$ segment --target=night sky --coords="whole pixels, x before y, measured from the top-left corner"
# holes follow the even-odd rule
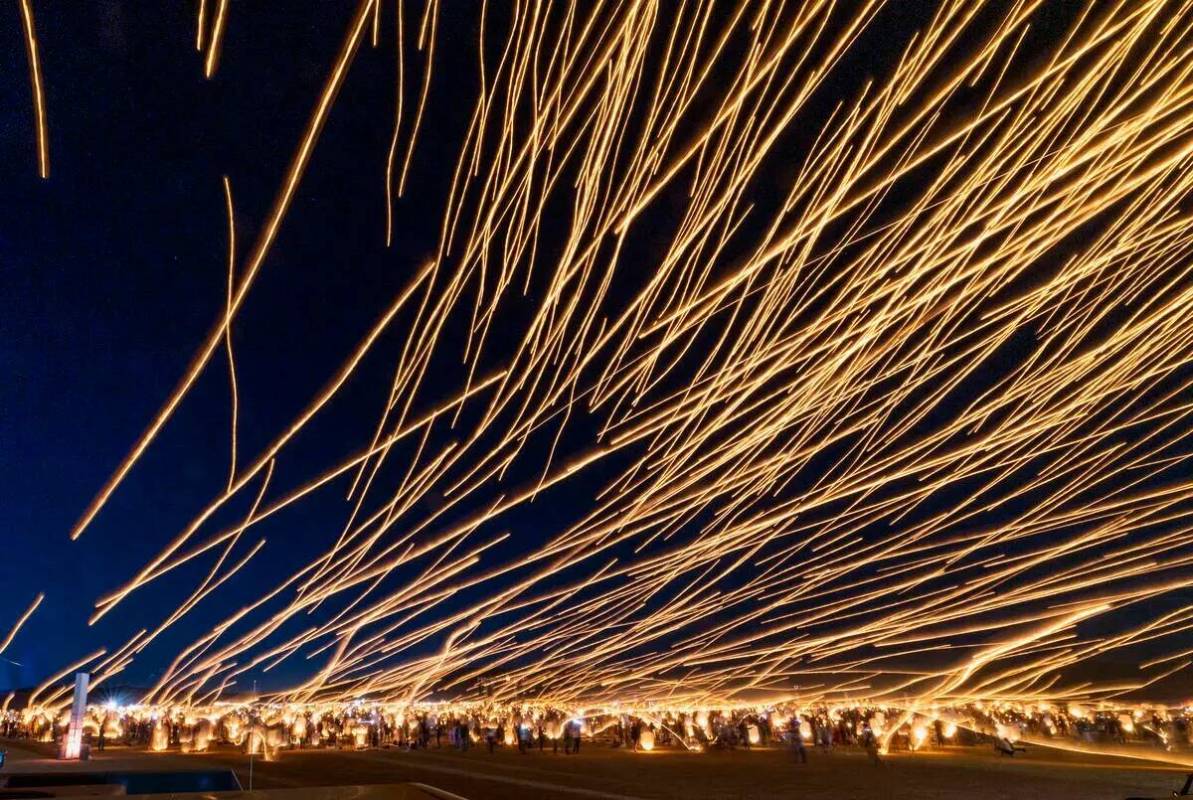
[[[216,78],[203,80],[202,55],[194,50],[195,11],[188,3],[165,8],[105,0],[93,4],[36,6],[50,133],[51,179],[38,180],[28,71],[17,10],[0,18],[4,38],[0,130],[4,179],[0,215],[0,375],[0,524],[5,552],[0,561],[0,619],[15,619],[40,590],[47,596],[26,631],[0,659],[0,688],[31,685],[92,649],[118,644],[174,607],[207,569],[190,570],[138,593],[129,605],[92,627],[85,626],[93,603],[144,565],[227,480],[229,410],[226,362],[217,356],[180,411],[86,535],[71,543],[71,527],[174,386],[224,304],[227,234],[222,175],[230,177],[235,201],[239,267],[261,225],[339,48],[356,3],[233,4]],[[242,460],[268,443],[324,383],[388,304],[435,252],[440,212],[469,110],[447,86],[467,97],[475,92],[476,21],[469,2],[442,7],[436,79],[408,180],[412,191],[395,203],[396,239],[385,249],[384,171],[392,127],[395,64],[391,13],[381,48],[361,48],[271,254],[236,324]],[[116,681],[136,686],[151,683],[169,654],[328,545],[328,526],[342,526],[344,506],[325,492],[295,514],[261,524],[272,545],[222,593],[221,601],[187,616]],[[275,486],[291,486],[367,443],[401,339],[392,334],[297,448],[292,469],[279,465]],[[557,492],[528,515],[537,526],[558,527],[570,520],[573,501],[592,492],[592,484]],[[421,75],[410,55],[411,102]],[[294,680],[282,669],[278,684]]]
[[[176,416],[81,539],[71,543],[69,529],[169,393],[224,305],[226,228],[221,176],[229,176],[235,200],[240,265],[258,231],[337,51],[356,2],[233,3],[217,75],[207,82],[194,43],[194,3],[97,2],[36,4],[48,116],[51,178],[37,179],[33,110],[16,4],[0,14],[0,631],[42,590],[47,600],[0,661],[0,690],[31,685],[93,648],[118,644],[174,607],[204,571],[195,564],[138,592],[93,628],[85,625],[94,601],[136,573],[223,484],[228,470],[228,391],[225,361],[217,355]],[[440,19],[439,61],[406,196],[395,204],[396,242],[385,249],[384,169],[392,123],[394,60],[390,17],[381,47],[360,49],[276,243],[236,323],[241,453],[254,455],[305,405],[385,307],[436,250],[440,213],[475,91],[476,22],[467,2],[448,2]],[[223,593],[171,630],[116,682],[147,686],[176,649],[324,548],[344,518],[341,485],[259,526],[270,545]],[[331,408],[278,464],[277,482],[287,488],[368,442],[402,337],[399,323]],[[922,21],[931,4],[910,2],[888,12],[879,31],[843,64],[807,114],[812,120],[897,56],[897,44]],[[610,472],[568,482],[495,526],[518,534],[491,555],[496,562],[568,524]],[[779,162],[753,197],[763,208],[777,201],[795,166]],[[280,687],[307,673],[308,664],[297,659],[268,678]],[[1033,36],[1052,36],[1064,13],[1043,14]],[[515,342],[502,338],[512,326],[497,326],[491,349],[495,360]],[[794,130],[784,152],[797,152],[814,128]],[[568,435],[578,447],[593,432],[579,419]],[[516,321],[536,302],[533,291],[509,312]],[[237,504],[221,524],[245,511]],[[648,264],[650,242],[637,250]],[[1014,360],[1014,341],[1002,358]]]
[[[31,684],[90,649],[132,634],[136,621],[116,618],[86,629],[90,604],[145,562],[227,475],[227,368],[219,361],[93,530],[73,544],[67,537],[72,524],[174,385],[224,303],[226,228],[221,175],[232,179],[239,235],[251,242],[338,48],[354,3],[314,3],[301,10],[266,4],[237,5],[216,79],[203,81],[201,55],[194,50],[194,9],[101,1],[82,5],[38,4],[37,17],[51,133],[51,180],[37,180],[27,68],[16,7],[3,14],[0,144],[4,176],[0,228],[2,327],[0,412],[0,524],[5,551],[0,561],[0,619],[14,619],[40,590],[48,596],[33,621],[41,635],[20,637],[0,664],[0,687]],[[262,446],[321,383],[379,312],[377,297],[395,294],[434,246],[434,225],[404,226],[392,251],[384,251],[384,171],[391,114],[392,48],[363,52],[324,135],[334,144],[314,160],[259,287],[269,299],[245,309],[241,332],[251,330],[252,344],[240,351],[243,452]],[[315,525],[298,517],[285,530],[300,541]],[[430,204],[402,203],[405,218],[434,213]],[[154,589],[128,607],[134,613],[153,610]],[[149,678],[154,666],[138,662],[127,677],[132,682]],[[376,398],[366,397],[362,412],[376,414]],[[433,171],[433,158],[415,163]],[[179,637],[197,630],[184,624]]]

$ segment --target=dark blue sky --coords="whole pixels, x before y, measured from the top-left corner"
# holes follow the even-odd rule
[[[40,590],[48,596],[28,629],[5,655],[23,667],[0,661],[0,687],[32,682],[94,646],[116,643],[152,619],[153,590],[135,599],[120,617],[86,630],[90,604],[155,553],[218,484],[227,467],[227,387],[223,361],[216,361],[182,412],[81,541],[68,542],[72,523],[167,395],[222,306],[226,244],[221,175],[232,178],[242,256],[269,204],[341,40],[355,2],[312,3],[301,9],[264,4],[236,4],[229,22],[218,75],[206,82],[194,45],[194,11],[189,4],[147,4],[103,0],[86,4],[36,4],[50,132],[51,179],[42,183],[35,174],[32,106],[17,8],[0,15],[0,108],[0,342],[0,543],[0,620],[13,620]],[[394,295],[435,242],[412,234],[427,226],[405,226],[392,252],[383,251],[383,174],[392,108],[391,91],[393,56],[391,47],[362,52],[324,136],[334,145],[320,148],[256,290],[269,298],[246,309],[237,336],[248,336],[241,367],[243,453],[259,448],[305,401],[377,314],[377,297]],[[402,210],[408,220],[421,207],[408,203]],[[138,664],[129,680],[145,678]]]
[[[176,416],[79,541],[68,540],[74,522],[170,392],[224,305],[227,237],[222,175],[232,179],[241,266],[271,204],[358,3],[233,4],[216,77],[204,81],[201,55],[194,50],[195,10],[188,3],[167,7],[120,0],[91,3],[35,6],[48,112],[51,179],[37,179],[31,96],[18,13],[0,15],[3,59],[0,83],[0,375],[0,621],[15,619],[40,590],[47,598],[0,663],[0,688],[31,685],[95,647],[115,647],[174,608],[207,569],[197,564],[143,590],[91,629],[85,626],[95,600],[127,580],[168,542],[227,480],[229,411],[226,362],[217,355]],[[242,462],[262,449],[304,406],[436,248],[440,214],[455,157],[475,88],[476,21],[467,2],[441,10],[436,79],[455,89],[431,94],[406,197],[395,202],[395,243],[385,249],[384,175],[393,117],[395,67],[391,11],[388,7],[381,47],[360,49],[277,241],[236,323]],[[176,649],[325,549],[345,519],[339,488],[258,527],[271,544],[236,580],[167,633],[118,680],[136,685],[149,683]],[[402,334],[400,321],[331,408],[278,467],[273,486],[281,492],[368,443]],[[538,529],[553,529],[573,518],[576,498],[591,495],[592,485],[561,489],[525,516]],[[420,78],[418,55],[407,64],[410,101]],[[301,662],[275,679],[284,684],[309,668]],[[215,523],[241,518],[247,503]],[[504,344],[500,327],[492,338],[496,350]]]

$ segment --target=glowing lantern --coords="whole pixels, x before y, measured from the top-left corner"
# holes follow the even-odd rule
[[[760,743],[761,739],[760,733],[757,725],[751,723],[747,728],[747,736],[748,740],[751,745],[756,745]]]
[[[209,743],[213,736],[214,727],[212,722],[208,719],[201,719],[196,726],[193,733],[192,742],[192,747],[195,752],[204,752],[208,749]]]
[[[654,750],[655,740],[654,732],[648,728],[641,731],[639,740],[639,744],[643,750],[648,751]]]
[[[243,743],[244,732],[242,719],[236,715],[230,715],[224,719],[224,725],[228,741],[235,745],[239,745]]]
[[[950,721],[945,724],[943,728],[943,736],[947,739],[952,739],[955,735],[957,731],[957,727],[956,723]]]
[[[104,728],[105,737],[109,739],[117,739],[123,736],[123,729],[118,717],[113,717],[105,720],[103,724]]]
[[[1019,740],[1021,733],[1018,725],[1012,724],[1004,724],[1000,723],[996,725],[996,731],[998,736],[1007,740],[1013,743]]]
[[[151,735],[150,748],[155,751],[163,751],[167,749],[168,745],[168,737],[165,729],[160,720],[154,723]]]
[[[915,748],[922,746],[927,737],[927,729],[922,725],[916,725],[912,730],[912,738]]]

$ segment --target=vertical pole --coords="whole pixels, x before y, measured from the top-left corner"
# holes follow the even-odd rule
[[[78,672],[75,676],[75,686],[72,710],[63,753],[64,759],[76,759],[80,757],[89,681],[89,674],[85,672]]]
[[[250,730],[249,753],[249,791],[253,791],[253,770],[254,748],[252,747],[251,734],[253,727],[252,717],[250,715]],[[253,682],[253,702],[256,703],[256,679]],[[263,749],[266,747],[265,742],[263,738],[260,743]]]

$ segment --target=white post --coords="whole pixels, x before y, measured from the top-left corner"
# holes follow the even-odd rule
[[[250,737],[248,741],[249,747],[249,791],[253,791],[253,763],[255,750],[252,745],[251,734],[254,725],[250,724]],[[253,701],[255,704],[257,699],[256,692],[256,679],[253,682]],[[261,745],[264,753],[266,744],[264,739],[261,739]]]
[[[75,676],[75,686],[72,710],[63,753],[64,759],[76,759],[80,757],[89,681],[89,674],[85,672],[78,672]]]

